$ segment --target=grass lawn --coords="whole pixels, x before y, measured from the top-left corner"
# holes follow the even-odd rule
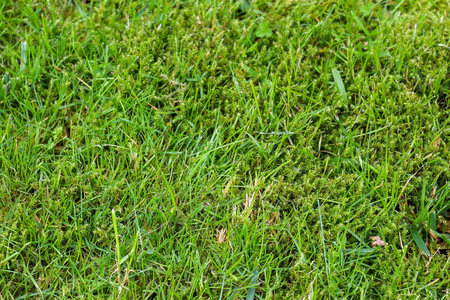
[[[0,299],[419,299],[450,299],[450,2],[446,0],[394,0],[370,1],[324,0],[228,1],[210,0],[3,0],[0,4]]]

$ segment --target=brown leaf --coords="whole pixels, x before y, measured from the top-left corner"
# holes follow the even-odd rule
[[[235,176],[233,176],[227,184],[226,187],[225,187],[223,192],[225,196],[226,196],[233,182],[234,182]]]
[[[432,145],[432,149],[434,152],[438,150],[441,143],[441,139],[439,137],[430,145]]]
[[[216,240],[218,244],[223,244],[226,240],[226,229],[223,228],[219,230],[216,229]]]
[[[270,215],[270,220],[269,218],[268,223],[272,225],[278,223],[280,215],[281,214],[277,211],[278,212],[272,212]]]

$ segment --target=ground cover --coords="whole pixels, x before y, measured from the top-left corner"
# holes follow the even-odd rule
[[[227,1],[207,0],[165,1],[59,1],[5,0],[0,5],[0,289],[1,299],[50,298],[195,299],[444,299],[449,296],[450,171],[450,100],[450,25],[448,1],[287,1]]]

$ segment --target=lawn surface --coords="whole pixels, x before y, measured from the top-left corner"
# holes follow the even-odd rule
[[[3,0],[0,9],[0,299],[344,299],[448,299],[450,291],[450,182],[450,35],[449,0],[347,1],[343,0],[295,1],[142,0],[133,2],[113,0],[71,1]]]

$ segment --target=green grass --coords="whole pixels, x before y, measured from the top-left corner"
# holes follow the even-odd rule
[[[447,0],[343,1],[224,1],[212,0],[68,1],[4,0],[0,6],[0,299],[334,299],[446,299],[450,293],[450,214],[450,102],[450,23]],[[389,243],[384,246],[371,246],[374,235]]]

